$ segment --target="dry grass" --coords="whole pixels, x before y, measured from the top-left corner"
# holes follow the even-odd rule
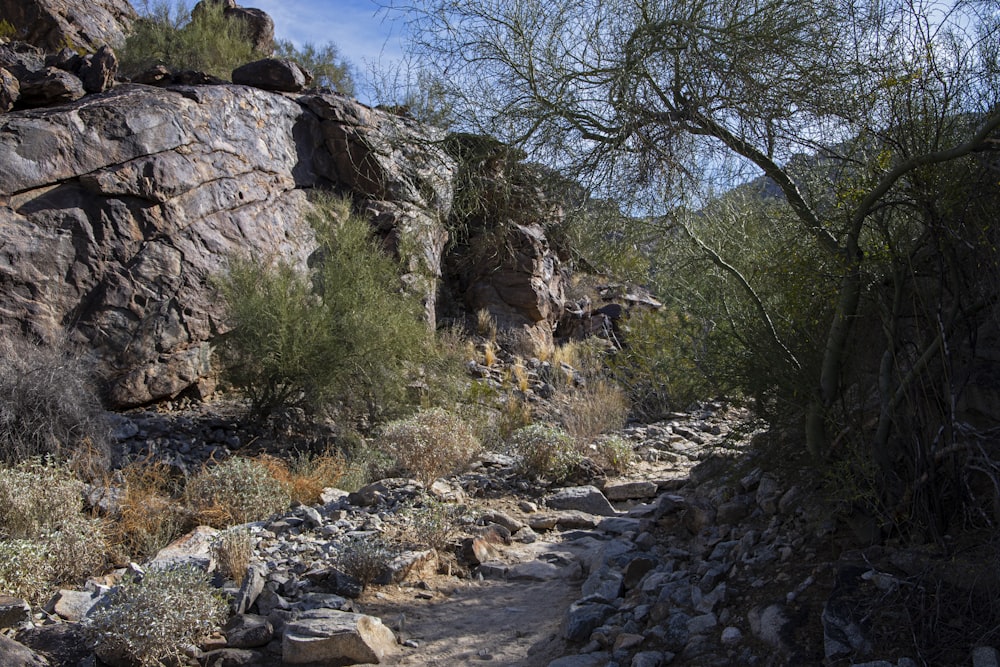
[[[513,381],[517,389],[525,395],[530,387],[528,371],[523,359],[520,357],[516,357],[513,364],[510,368]]]
[[[483,362],[485,366],[492,367],[496,364],[498,359],[497,354],[497,344],[493,341],[487,341],[483,347]]]
[[[254,553],[254,540],[249,530],[237,527],[220,532],[213,544],[213,553],[222,576],[235,582],[237,586],[242,585]]]
[[[257,459],[268,471],[270,475],[287,489],[292,500],[307,505],[314,505],[321,502],[321,494],[324,488],[339,486],[350,466],[342,453],[328,453],[318,455],[299,454],[288,461],[268,456],[262,456]]]
[[[496,319],[493,316],[487,309],[479,309],[476,314],[476,333],[491,342],[495,342],[497,337],[498,332]]]
[[[594,441],[599,435],[623,428],[629,412],[629,406],[624,392],[616,385],[605,380],[596,380],[583,387],[560,394],[557,399],[557,404],[560,414],[560,421],[564,429],[572,436],[581,442],[588,443]]]
[[[131,463],[121,470],[124,491],[119,516],[110,526],[110,539],[114,556],[120,563],[151,556],[195,525],[190,511],[177,498],[179,489],[178,482],[171,474],[166,463],[145,461]]]

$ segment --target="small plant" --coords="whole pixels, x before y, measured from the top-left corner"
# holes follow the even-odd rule
[[[289,490],[291,500],[307,505],[313,505],[321,502],[321,495],[324,488],[339,486],[348,468],[348,464],[344,456],[336,452],[313,455],[299,452],[287,460],[264,456],[258,459],[268,470],[269,474]]]
[[[216,537],[212,547],[213,553],[222,576],[235,582],[237,586],[242,584],[253,556],[254,548],[253,537],[248,529],[236,527],[220,532]]]
[[[522,394],[527,394],[530,385],[529,381],[528,372],[523,359],[518,356],[511,367],[512,377],[516,387]]]
[[[93,382],[89,366],[81,356],[72,354],[67,345],[44,345],[9,335],[0,339],[0,462],[12,464],[43,455],[72,461],[79,452],[85,451],[90,467],[105,468],[110,458],[110,431]]]
[[[635,453],[631,443],[627,439],[617,435],[600,437],[595,441],[596,453],[596,458],[603,468],[618,474],[626,472],[635,460]]]
[[[585,458],[580,452],[576,441],[567,433],[559,427],[543,424],[532,424],[514,432],[510,438],[508,444],[511,453],[519,459],[519,466],[521,473],[537,479],[544,479],[556,483],[567,480],[580,466]]]
[[[8,20],[0,20],[0,41],[8,41],[14,38],[17,34],[17,30]]]
[[[483,362],[486,367],[493,367],[497,362],[497,347],[495,341],[487,341],[483,346]]]
[[[343,94],[351,96],[355,94],[353,67],[349,62],[341,58],[339,50],[334,43],[328,43],[321,47],[317,47],[313,44],[308,42],[297,48],[290,40],[277,40],[275,47],[274,58],[286,58],[296,62],[308,71],[313,76],[314,84],[319,87],[331,88]]]
[[[204,468],[201,472],[189,481],[185,489],[186,501],[202,522],[217,527],[224,527],[267,518],[288,508],[291,499],[287,486],[272,475],[267,465],[258,460],[240,457],[233,457],[216,465]]]
[[[360,582],[363,590],[386,572],[389,564],[396,554],[396,550],[392,548],[380,537],[374,536],[365,538],[354,538],[344,543],[335,560],[337,567]]]
[[[420,411],[408,418],[391,422],[384,427],[377,443],[380,449],[394,457],[398,465],[427,486],[439,477],[462,469],[468,465],[481,448],[481,444],[470,427],[459,416],[439,408]]]
[[[51,582],[58,585],[80,583],[101,570],[107,562],[108,542],[106,538],[106,526],[104,522],[78,514],[66,518],[59,526],[57,530],[44,532],[42,536],[51,556]]]
[[[47,465],[37,460],[22,463],[12,468],[0,468],[0,505],[4,510],[0,515],[0,535],[7,538],[22,538],[33,539],[46,530],[56,530],[66,519],[79,516],[82,509],[82,495],[83,485],[65,466]]]
[[[491,342],[496,342],[498,332],[496,319],[487,309],[483,308],[476,311],[476,333],[480,336]]]
[[[47,545],[40,540],[16,539],[0,540],[0,593],[6,594],[23,599],[35,605],[43,601],[47,594],[54,574],[53,561]]]
[[[182,567],[147,571],[141,580],[135,578],[127,579],[114,589],[106,606],[92,613],[84,626],[86,636],[100,658],[112,664],[122,663],[153,667],[165,660],[182,661],[182,651],[187,646],[197,644],[223,622],[227,609],[225,601],[209,584],[204,573],[194,568]]]
[[[194,518],[189,510],[176,498],[180,493],[179,482],[172,477],[167,464],[160,462],[139,461],[130,463],[121,470],[121,480],[124,493],[120,505],[119,515],[109,526],[116,559],[126,562],[132,559],[141,559],[151,556],[194,525]]]
[[[590,442],[603,433],[622,428],[625,423],[629,410],[628,402],[624,393],[618,386],[605,380],[595,380],[582,387],[568,390],[559,396],[557,402],[560,412],[562,425],[569,434],[581,442]]]
[[[409,522],[404,532],[405,538],[421,546],[434,549],[439,552],[445,552],[456,535],[456,507],[436,500],[427,500],[419,507],[414,507],[407,511]]]

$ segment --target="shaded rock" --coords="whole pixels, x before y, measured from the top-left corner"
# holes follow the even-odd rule
[[[497,560],[500,554],[494,545],[485,539],[477,537],[473,538],[467,538],[463,540],[461,553],[464,560],[471,565],[478,565],[490,561]]]
[[[630,560],[625,567],[623,571],[623,584],[626,589],[631,589],[637,586],[646,574],[654,569],[659,565],[659,561],[655,558],[646,556],[639,556]]]
[[[369,616],[326,609],[307,612],[285,626],[282,642],[282,660],[284,664],[301,664],[320,663],[330,665],[347,665],[361,663],[381,663],[384,657],[393,651],[396,643],[395,636],[379,619]]]
[[[174,79],[173,73],[165,65],[155,65],[132,77],[133,83],[156,86],[164,86],[172,84]]]
[[[788,646],[785,639],[789,622],[789,618],[783,606],[779,604],[773,604],[762,609],[758,607],[751,610],[749,620],[752,632],[756,638],[775,649],[787,650]]]
[[[616,516],[617,513],[608,500],[600,490],[593,486],[583,486],[579,487],[569,487],[559,490],[545,499],[545,504],[554,509],[563,510],[574,510],[602,516]]]
[[[997,667],[1000,663],[1000,654],[995,648],[988,646],[980,646],[973,649],[971,658],[973,667]]]
[[[256,601],[263,591],[266,583],[267,568],[261,563],[254,562],[249,565],[239,589],[231,602],[231,613],[236,615],[245,613]]]
[[[212,667],[263,667],[274,664],[273,658],[260,651],[227,647],[205,652],[201,658],[201,664]]]
[[[523,523],[511,517],[507,514],[501,511],[491,510],[480,515],[480,520],[485,523],[494,523],[504,527],[512,534],[517,532],[524,527]]]
[[[85,57],[77,73],[86,92],[91,93],[100,93],[112,88],[118,69],[118,61],[116,55],[106,44],[96,52]]]
[[[80,79],[73,74],[57,68],[48,67],[36,72],[32,72],[20,77],[20,92],[17,104],[18,108],[29,108],[49,106],[72,102],[84,96],[86,92]]]
[[[266,646],[274,637],[274,628],[267,618],[250,614],[240,614],[230,619],[223,628],[223,632],[226,638],[229,647],[239,649],[245,649]]]
[[[147,567],[155,569],[164,569],[180,566],[192,566],[207,572],[213,571],[215,567],[215,562],[212,551],[212,547],[215,537],[219,531],[208,526],[199,526],[187,534],[175,540],[161,550],[147,563]]]
[[[307,571],[303,576],[321,587],[324,591],[348,598],[358,598],[364,590],[360,580],[336,568],[330,567],[323,567]]]
[[[566,613],[564,636],[570,642],[582,642],[588,640],[592,632],[602,624],[611,614],[615,613],[616,608],[611,605],[593,601],[589,601],[585,599],[572,604]]]
[[[50,665],[49,661],[36,653],[26,646],[20,643],[3,635],[0,635],[0,663],[6,667],[47,667]]]
[[[137,15],[128,0],[89,0],[85,3],[71,0],[0,0],[0,14],[16,28],[15,38],[50,51],[56,51],[67,46],[87,52],[93,52],[105,45],[118,46],[122,45]]]
[[[18,79],[6,68],[0,67],[0,113],[6,112],[12,109],[20,95],[20,85]]]
[[[304,89],[311,81],[311,76],[300,66],[295,62],[287,59],[267,58],[242,65],[232,71],[232,80],[234,84],[253,86],[265,90],[289,92],[298,92]]]
[[[530,529],[537,531],[547,531],[558,527],[562,529],[587,529],[596,527],[600,520],[593,515],[585,512],[570,510],[558,512],[547,512],[530,515],[528,521]]]
[[[639,499],[652,498],[656,496],[658,492],[658,486],[655,482],[647,481],[638,481],[634,482],[620,483],[606,485],[603,490],[604,494],[609,500],[616,501],[620,501],[632,499]]]
[[[576,655],[564,656],[549,662],[546,667],[604,667],[608,662],[610,655],[605,652],[595,652]]]
[[[592,572],[582,586],[581,592],[584,597],[589,597],[607,602],[613,602],[622,593],[623,578],[621,573],[607,567],[603,567]]]
[[[0,595],[0,629],[18,627],[30,621],[32,617],[30,605],[25,600],[4,595]]]
[[[53,665],[79,665],[86,664],[86,659],[90,657],[92,652],[88,646],[80,625],[75,623],[56,623],[58,624],[41,625],[18,633],[16,639],[22,644],[37,652],[44,653]],[[7,663],[0,659],[0,663],[6,667]]]

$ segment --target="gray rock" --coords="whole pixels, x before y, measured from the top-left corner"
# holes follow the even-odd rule
[[[86,92],[91,93],[101,93],[113,87],[118,68],[118,61],[114,52],[105,44],[94,53],[86,56],[77,73]]]
[[[77,76],[60,69],[49,67],[39,71],[29,73],[19,78],[19,91],[18,106],[29,108],[50,106],[62,104],[78,100],[86,94],[83,84]]]
[[[149,568],[158,569],[164,569],[181,566],[191,566],[207,572],[213,571],[215,567],[215,562],[212,549],[215,537],[219,531],[208,526],[199,526],[187,534],[175,540],[161,550],[145,565]]]
[[[70,590],[59,590],[51,603],[52,610],[62,618],[72,622],[78,622],[84,618],[99,604],[104,600],[105,596],[100,593]]]
[[[25,646],[1,634],[0,635],[0,665],[7,667],[47,667],[51,664],[44,658]]]
[[[642,651],[634,655],[629,667],[660,667],[668,663],[663,653],[656,651]]]
[[[229,647],[205,652],[202,657],[203,664],[213,667],[265,667],[273,664],[273,659],[262,652],[248,649],[230,648]]]
[[[658,492],[658,486],[655,482],[647,481],[637,481],[635,482],[625,482],[605,485],[603,491],[605,496],[610,500],[617,501],[652,498],[656,496]]]
[[[572,642],[582,642],[588,640],[592,632],[602,624],[611,614],[615,613],[616,608],[611,605],[585,599],[572,604],[566,613],[564,633],[564,638]]]
[[[621,594],[623,586],[623,577],[621,573],[605,566],[592,572],[581,588],[581,594],[585,597],[592,597],[609,603],[615,601]]]
[[[287,59],[268,58],[244,64],[232,71],[232,80],[234,84],[253,86],[264,90],[288,92],[299,92],[307,86],[312,77],[295,62]]]
[[[1000,664],[1000,655],[995,648],[988,646],[980,646],[973,649],[971,656],[973,667],[998,667]]]
[[[757,638],[772,648],[784,650],[788,648],[785,639],[789,618],[783,606],[779,604],[772,604],[762,609],[758,607],[751,610],[749,618],[752,633]]]
[[[692,618],[688,621],[687,628],[689,633],[693,635],[706,634],[710,631],[715,629],[718,625],[718,620],[715,614],[707,613]]]
[[[17,101],[20,95],[20,85],[18,80],[10,71],[3,67],[0,67],[0,114],[11,110]]]
[[[548,663],[546,667],[604,667],[608,664],[609,654],[605,652],[596,652],[574,655],[564,656]]]
[[[616,516],[617,512],[600,490],[590,485],[578,487],[566,487],[545,498],[545,503],[551,508],[559,510],[573,510],[601,516]]]
[[[274,629],[270,621],[266,617],[249,614],[241,614],[231,618],[224,627],[223,631],[229,647],[239,649],[246,649],[266,646],[275,636]]]
[[[641,521],[635,518],[619,517],[610,517],[599,521],[597,528],[601,531],[615,535],[622,535],[628,533],[638,533],[641,527]]]
[[[743,637],[742,633],[739,628],[732,626],[727,626],[722,632],[720,640],[723,645],[730,646],[738,644],[742,641]]]
[[[25,600],[4,595],[0,595],[0,629],[5,628],[17,628],[31,621],[32,615],[30,606]]]
[[[599,519],[592,514],[586,512],[573,510],[566,510],[558,512],[542,512],[530,515],[528,519],[529,527],[536,531],[547,531],[558,527],[565,530],[570,529],[585,529],[597,527]]]
[[[249,565],[239,589],[231,602],[231,610],[233,614],[244,614],[257,600],[265,588],[267,569],[262,563],[254,562]]]
[[[297,620],[286,624],[282,641],[282,660],[284,664],[292,665],[316,663],[338,665],[361,663],[371,663],[380,664],[385,657],[394,651],[396,643],[395,634],[375,617],[327,609],[319,609],[303,613]]]
[[[86,52],[92,52],[108,44],[116,47],[122,45],[137,15],[128,0],[88,0],[85,11],[81,11],[81,6],[71,0],[0,0],[0,14],[18,30],[18,38],[50,51],[56,51],[67,45]]]

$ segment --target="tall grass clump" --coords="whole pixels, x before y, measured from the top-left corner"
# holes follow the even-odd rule
[[[151,3],[145,2],[140,11],[141,17],[133,26],[132,32],[118,54],[121,72],[127,76],[132,77],[156,65],[163,65],[175,71],[195,70],[228,80],[236,67],[267,55],[255,52],[245,22],[225,17],[223,3],[205,2],[193,13],[184,2],[174,4],[161,0]]]
[[[110,427],[100,402],[92,368],[82,356],[73,353],[68,345],[46,345],[13,335],[0,336],[0,463],[15,464],[40,456],[54,457],[61,460],[73,460],[91,467],[104,468],[110,460]]]
[[[407,374],[413,371],[430,350],[431,334],[420,318],[422,308],[418,298],[403,291],[398,265],[382,251],[367,222],[351,214],[351,202],[327,196],[318,198],[308,218],[315,231],[319,246],[308,273],[281,262],[272,263],[259,258],[233,258],[228,273],[219,283],[231,327],[222,350],[230,381],[249,395],[252,411],[261,419],[289,407],[300,407],[314,413],[331,407],[369,423],[383,418],[406,401],[405,387]]]

